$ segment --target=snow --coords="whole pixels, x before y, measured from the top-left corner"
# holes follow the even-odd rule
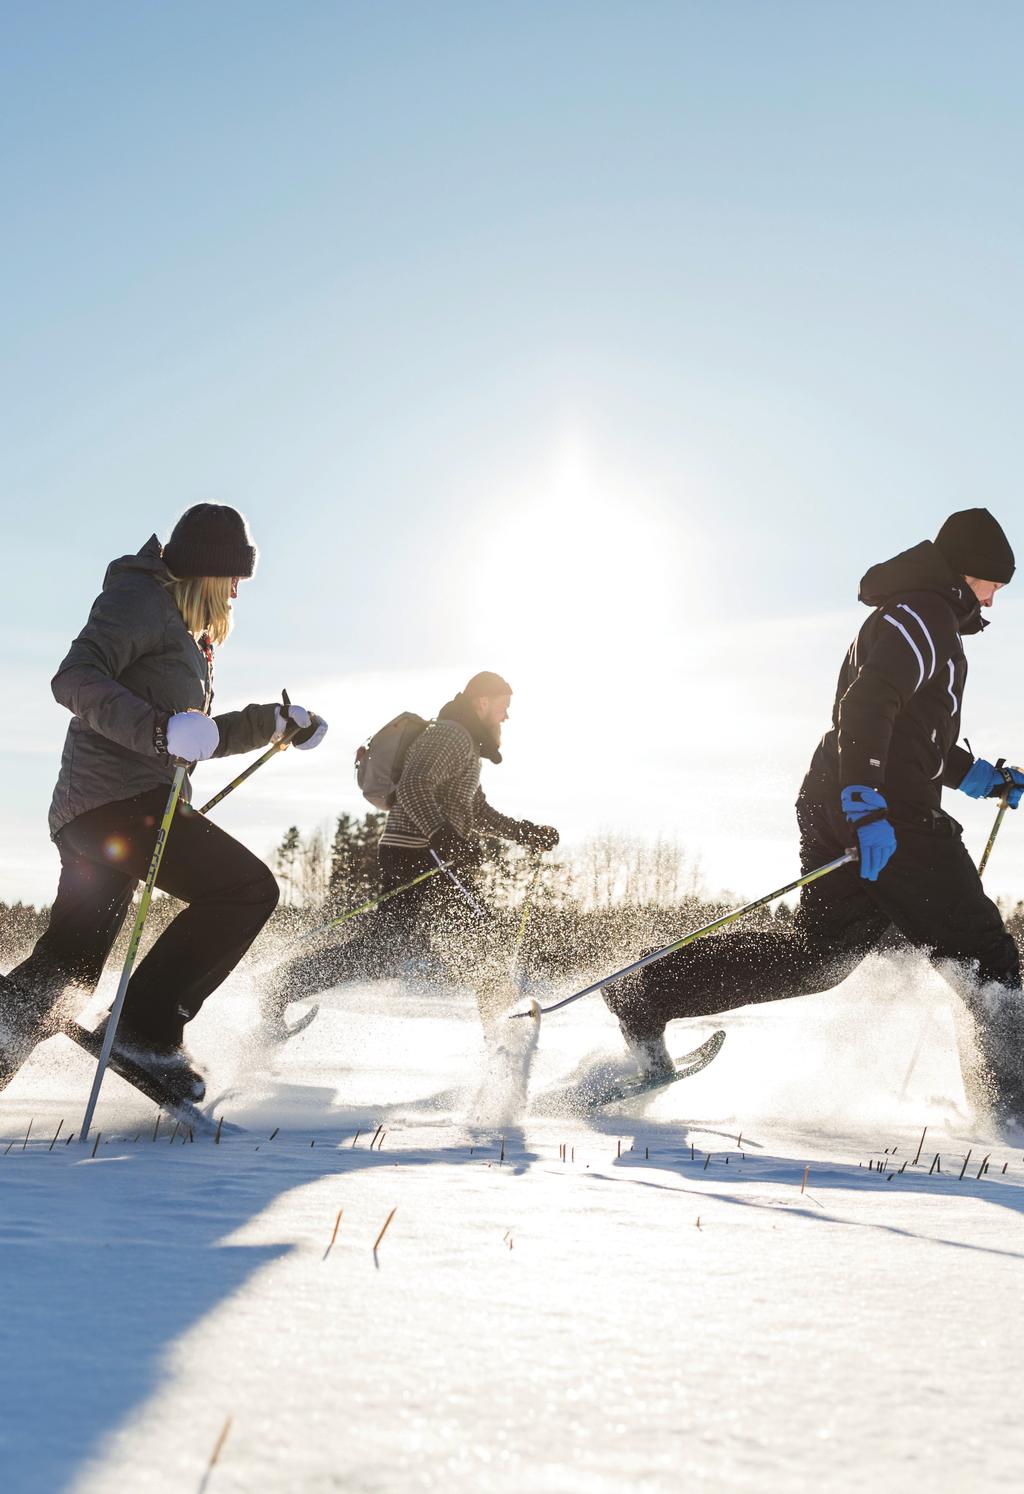
[[[314,1024],[277,1057],[273,1074],[231,1074],[253,1011],[243,977],[214,998],[197,1023],[195,1046],[220,1083],[246,1082],[224,1111],[246,1131],[188,1142],[165,1121],[153,1141],[154,1109],[112,1076],[99,1102],[97,1150],[62,1137],[80,1123],[91,1069],[64,1038],[43,1046],[0,1100],[5,1350],[0,1366],[0,1474],[5,1490],[388,1491],[820,1490],[1017,1489],[1024,1445],[1014,1397],[1021,1378],[1024,1158],[965,1116],[945,985],[909,956],[869,962],[837,992],[669,1028],[672,1049],[682,1054],[722,1024],[729,1037],[706,1072],[651,1097],[589,1116],[567,1112],[558,1099],[588,1069],[622,1063],[616,1025],[595,997],[535,1025],[510,1023],[499,1053],[485,1051],[472,1000],[396,984],[337,989]],[[901,1098],[910,1057],[923,1033],[920,1058]]]

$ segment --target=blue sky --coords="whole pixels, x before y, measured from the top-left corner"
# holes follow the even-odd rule
[[[309,828],[355,805],[350,751],[393,707],[435,708],[435,693],[477,666],[519,672],[504,777],[487,786],[503,808],[558,820],[575,839],[605,824],[676,834],[700,854],[717,886],[787,879],[796,856],[789,809],[803,763],[826,722],[839,655],[858,618],[855,583],[868,564],[931,533],[950,509],[986,502],[1018,539],[1022,243],[1020,59],[1024,20],[1012,5],[471,3],[40,3],[0,11],[0,187],[5,205],[0,425],[6,566],[0,620],[13,711],[5,738],[0,895],[49,898],[57,871],[43,821],[65,724],[47,686],[112,556],[137,547],[197,499],[235,502],[248,513],[263,555],[217,670],[221,704],[291,693],[331,709],[332,732],[316,763],[293,763],[224,819],[263,853],[292,818]],[[1010,591],[990,635],[973,643],[967,729],[979,750],[1024,757],[1013,679],[1024,620]],[[1024,854],[1001,848],[1006,890],[1024,894]]]

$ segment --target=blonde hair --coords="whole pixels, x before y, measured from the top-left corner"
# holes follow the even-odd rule
[[[227,638],[233,626],[231,603],[232,577],[194,577],[178,578],[171,576],[168,588],[189,632],[197,639],[205,633],[214,645],[221,645]]]

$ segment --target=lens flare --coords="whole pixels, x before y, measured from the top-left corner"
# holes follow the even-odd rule
[[[119,862],[125,859],[129,852],[129,844],[124,838],[117,836],[111,836],[103,843],[103,854],[108,861]]]

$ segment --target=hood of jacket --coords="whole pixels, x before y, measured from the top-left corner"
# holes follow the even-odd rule
[[[161,580],[170,580],[170,574],[162,558],[162,548],[157,537],[154,533],[137,554],[128,554],[111,561],[106,568],[103,585],[105,590],[117,577],[132,572],[152,575]]]
[[[988,625],[981,615],[980,604],[963,577],[958,576],[933,542],[925,541],[891,558],[872,566],[862,578],[858,594],[859,600],[869,607],[883,606],[894,599],[911,592],[929,591],[937,593],[946,599],[956,615],[958,631],[963,635],[978,632]]]
[[[485,758],[497,764],[502,762],[497,731],[481,722],[470,702],[459,692],[455,697],[444,705],[438,713],[437,720],[453,720],[459,722],[469,733],[481,758]]]

